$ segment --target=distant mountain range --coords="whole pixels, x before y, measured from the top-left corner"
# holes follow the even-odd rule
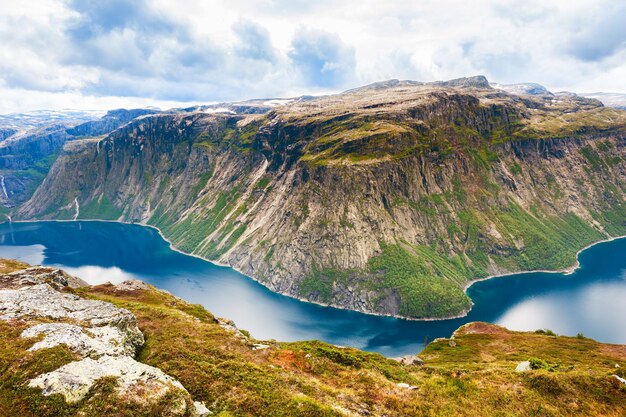
[[[70,125],[82,123],[88,121],[97,120],[107,112],[103,111],[75,110],[36,110],[27,112],[6,114],[0,114],[0,130],[7,129],[23,130],[40,127],[54,123],[58,123]]]
[[[494,88],[500,89],[512,94],[521,95],[548,96],[552,97],[567,96],[571,96],[575,93],[567,92],[559,92],[553,93],[549,91],[543,86],[539,84],[533,83],[503,84],[493,83],[490,85]],[[606,106],[622,109],[626,109],[626,93],[611,93],[598,92],[594,93],[581,93],[580,96],[599,100],[601,102]]]
[[[130,110],[120,109],[106,112],[66,110],[60,111],[37,111],[4,115],[0,116],[0,203],[5,209],[16,206],[29,198],[46,175],[67,141],[80,138],[101,136],[111,132],[126,123],[138,117],[159,112],[153,109],[140,109]]]
[[[582,94],[583,96],[597,99],[603,102],[604,105],[608,106],[622,109],[626,109],[626,93],[606,93],[599,92],[595,93],[588,93]]]

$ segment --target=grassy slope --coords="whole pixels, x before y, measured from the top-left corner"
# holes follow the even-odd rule
[[[78,295],[108,301],[134,312],[147,341],[139,353],[138,360],[157,367],[180,380],[195,400],[205,401],[211,410],[222,416],[295,416],[388,415],[419,416],[423,415],[558,416],[620,416],[626,414],[626,388],[609,375],[626,370],[626,346],[600,344],[587,338],[554,337],[543,333],[517,333],[492,325],[476,323],[461,329],[455,338],[456,346],[452,347],[447,340],[434,341],[421,354],[425,361],[425,366],[404,366],[377,354],[337,347],[316,341],[288,343],[269,342],[270,349],[253,351],[250,346],[255,341],[238,339],[218,325],[212,315],[202,308],[154,289],[120,293],[110,285],[79,289]],[[24,322],[0,322],[0,414],[8,416],[63,416],[87,411],[90,416],[119,415],[166,415],[164,403],[147,409],[113,397],[108,390],[113,382],[105,380],[82,402],[72,406],[65,405],[60,396],[42,397],[36,390],[25,388],[24,383],[34,375],[53,369],[74,359],[64,346],[32,353],[25,351],[33,342],[19,338]],[[542,368],[521,374],[513,371],[517,363],[532,358]],[[414,390],[398,387],[400,381],[415,386]]]

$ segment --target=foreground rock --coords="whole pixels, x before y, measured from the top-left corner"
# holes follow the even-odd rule
[[[405,355],[405,356],[394,358],[393,359],[403,365],[420,365],[420,366],[424,364],[424,361],[419,357],[415,355]]]
[[[143,404],[150,404],[166,398],[171,398],[169,415],[207,415],[207,408],[192,402],[189,394],[180,382],[156,368],[136,361],[133,357],[136,351],[144,342],[143,335],[137,326],[137,320],[131,312],[102,301],[84,299],[74,294],[62,292],[66,287],[82,287],[85,283],[61,271],[50,268],[37,267],[0,276],[0,320],[24,320],[34,324],[22,332],[21,336],[25,338],[41,338],[28,349],[32,351],[65,345],[82,359],[31,379],[28,386],[41,389],[43,395],[61,394],[69,404],[82,400],[98,380],[108,377],[116,379],[116,392],[127,400]],[[146,285],[140,282],[134,281],[120,284],[120,291],[133,291],[147,289]]]
[[[107,326],[87,328],[65,323],[45,323],[36,325],[25,330],[21,336],[26,338],[37,337],[44,334],[43,340],[34,344],[29,350],[32,351],[46,348],[50,348],[61,344],[65,344],[73,351],[83,356],[87,356],[98,357],[104,355],[118,356],[123,355],[134,355],[135,351],[136,345],[141,340],[135,333],[132,340],[119,328],[111,326]]]
[[[172,387],[182,391],[184,387],[175,379],[167,375],[157,368],[140,363],[128,356],[121,356],[117,357],[105,355],[96,360],[88,358],[66,365],[54,371],[38,376],[30,381],[29,386],[41,388],[44,395],[62,394],[68,402],[75,402],[81,400],[98,379],[105,377],[117,377],[119,391],[127,394],[132,392],[141,397],[141,401],[161,399]],[[141,395],[142,391],[146,395]]]
[[[93,300],[86,300],[72,294],[59,292],[47,283],[42,283],[25,287],[15,290],[4,290],[0,292],[0,319],[6,320],[24,317],[35,318],[44,318],[65,321],[77,322],[90,328],[108,327],[111,332],[116,332],[120,342],[125,346],[125,351],[132,351],[143,343],[143,336],[137,327],[136,319],[128,310],[118,308],[109,303]],[[106,337],[109,332],[100,330],[93,333]]]
[[[522,372],[531,371],[532,369],[530,362],[531,361],[523,361],[518,364],[515,369],[516,372]]]
[[[37,266],[17,271],[0,276],[0,289],[19,289],[28,286],[46,283],[57,289],[61,289],[66,287],[75,288],[83,287],[88,285],[86,282],[79,278],[71,276],[62,270],[46,267]]]

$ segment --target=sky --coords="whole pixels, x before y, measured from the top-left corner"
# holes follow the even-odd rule
[[[414,0],[224,0],[3,0],[0,9],[0,113],[45,109],[98,109],[151,106],[166,108],[191,104],[336,92],[373,82],[392,78],[432,81],[482,74],[494,83],[538,82],[552,91],[597,92],[626,92],[626,2],[621,0],[440,0],[436,1]]]

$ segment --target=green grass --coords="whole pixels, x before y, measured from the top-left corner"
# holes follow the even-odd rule
[[[89,203],[84,206],[80,207],[78,219],[91,219],[114,220],[119,219],[123,213],[123,209],[117,207],[111,202],[109,200],[106,195],[102,194],[99,198],[92,199]]]
[[[298,289],[301,296],[316,300],[319,302],[327,303],[331,301],[333,296],[333,288],[335,283],[345,283],[350,274],[350,271],[341,270],[330,268],[319,269],[314,267],[311,272],[303,278],[299,285]]]
[[[598,154],[591,146],[586,146],[581,148],[580,152],[587,160],[590,163],[594,170],[598,171],[607,166],[604,161]]]
[[[441,317],[455,315],[469,308],[470,302],[458,281],[464,281],[462,274],[453,262],[437,253],[429,247],[421,246],[412,248],[407,245],[394,245],[382,244],[383,253],[371,259],[369,263],[369,272],[377,277],[367,284],[372,289],[381,292],[390,288],[400,296],[399,314],[410,317]]]
[[[198,213],[189,214],[184,219],[179,219],[175,212],[169,212],[159,205],[147,223],[158,227],[180,249],[189,253],[196,253],[211,259],[216,259],[235,245],[240,236],[244,233],[247,225],[237,223],[237,218],[248,210],[247,204],[242,204],[233,209],[240,195],[239,189],[233,189],[228,192],[221,192],[211,206]],[[213,240],[203,243],[208,235],[219,230],[219,235]],[[224,223],[224,219],[230,214],[230,221]]]
[[[190,193],[190,197],[193,199],[196,199],[198,195],[204,188],[212,177],[213,173],[212,170],[211,170],[201,174],[199,178],[197,183],[195,184]]]
[[[264,341],[270,348],[256,351],[251,349],[255,339],[241,340],[221,327],[212,314],[199,305],[191,304],[151,287],[146,290],[120,291],[110,284],[73,290],[78,296],[110,302],[134,313],[146,342],[135,357],[139,361],[159,368],[180,381],[195,401],[203,401],[216,416],[330,417],[351,415],[390,416],[476,416],[622,416],[626,411],[626,390],[611,374],[626,375],[626,354],[622,346],[601,344],[587,338],[550,336],[545,332],[514,332],[486,323],[471,323],[456,330],[453,345],[446,339],[431,342],[419,355],[425,361],[423,366],[404,366],[379,354],[315,341],[282,342]],[[155,404],[133,403],[115,395],[113,378],[100,379],[83,400],[75,404],[66,404],[60,395],[42,396],[40,390],[26,387],[28,379],[77,359],[65,346],[27,352],[34,340],[21,338],[20,333],[32,323],[20,321],[0,321],[0,415],[10,417],[89,415],[94,417],[109,416],[169,416],[176,392]],[[532,370],[522,373],[513,371],[518,363],[530,359]],[[26,266],[15,262],[3,261],[4,273]],[[410,384],[414,389],[402,388],[399,383]]]
[[[268,177],[263,177],[255,184],[255,188],[260,189],[266,189],[270,182],[270,178]]]

